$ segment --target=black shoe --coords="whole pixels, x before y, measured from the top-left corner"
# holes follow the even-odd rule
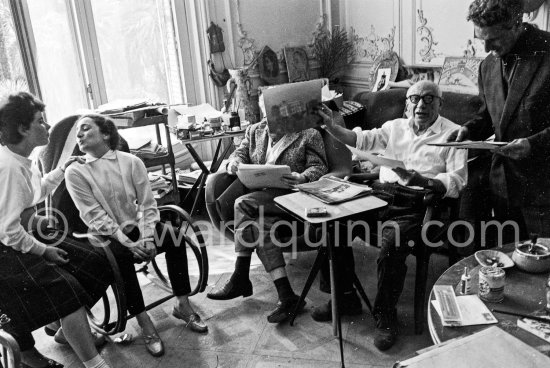
[[[340,305],[339,312],[340,316],[349,315],[347,316],[360,315],[362,312],[362,306],[361,301],[359,297],[355,291],[350,294],[344,294],[339,304]],[[314,320],[319,322],[332,321],[332,311],[331,302],[330,300],[325,304],[316,308],[312,311],[311,315]]]
[[[285,321],[289,318],[295,307],[298,301],[299,297],[295,295],[295,296],[288,299],[279,301],[276,307],[267,317],[268,323],[281,323]],[[303,300],[300,305],[298,310],[304,309],[303,308],[306,304],[306,300]]]
[[[376,327],[375,331],[374,344],[380,351],[384,351],[390,349],[394,345],[397,340],[398,332],[397,324],[397,320],[394,316],[387,318],[382,317],[384,316],[376,316]]]
[[[247,297],[253,294],[253,289],[252,284],[250,280],[246,280],[244,283],[234,284],[232,280],[230,279],[220,288],[207,293],[207,298],[217,300],[227,300],[236,298],[240,296]]]

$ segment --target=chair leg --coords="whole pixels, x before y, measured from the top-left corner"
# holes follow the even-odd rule
[[[426,290],[428,267],[429,265],[430,253],[424,249],[417,254],[415,286],[414,305],[415,333],[418,334],[422,334],[425,317],[425,308]]]

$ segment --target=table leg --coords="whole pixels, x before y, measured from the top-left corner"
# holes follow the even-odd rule
[[[322,247],[319,247],[317,256],[311,269],[303,289],[299,299],[290,317],[290,325],[293,326],[295,318],[298,312],[299,307],[307,295],[310,289],[312,284],[316,277],[321,267],[327,256],[326,248]]]
[[[338,310],[338,302],[339,292],[336,281],[335,276],[337,274],[338,268],[334,259],[334,251],[335,239],[332,238],[335,234],[334,224],[329,224],[329,233],[327,245],[328,255],[329,259],[330,273],[331,298],[333,333],[334,336],[338,336],[339,340],[340,353],[341,357],[341,367],[345,367],[344,361],[343,340],[341,322],[340,314]]]

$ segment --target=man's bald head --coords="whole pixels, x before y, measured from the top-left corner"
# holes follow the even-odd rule
[[[415,124],[421,131],[432,125],[437,120],[442,101],[442,93],[438,85],[431,81],[424,80],[418,82],[411,86],[407,92],[407,111],[414,120]]]

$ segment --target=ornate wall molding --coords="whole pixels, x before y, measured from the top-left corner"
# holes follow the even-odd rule
[[[434,47],[439,43],[434,40],[433,33],[433,29],[427,26],[428,20],[424,17],[423,10],[419,9],[417,10],[420,26],[416,30],[419,39],[423,47],[417,52],[420,57],[422,62],[429,62],[437,56]]]
[[[392,26],[390,34],[383,36],[377,35],[374,25],[371,25],[371,29],[369,34],[363,37],[359,36],[354,28],[350,26],[350,32],[356,51],[356,61],[361,61],[374,62],[375,59],[381,55],[388,52],[393,51],[394,47],[396,26]]]
[[[249,37],[248,38],[248,33],[244,30],[243,25],[240,20],[240,1],[236,0],[237,14],[237,26],[238,32],[240,37],[238,41],[238,44],[243,54],[243,63],[245,66],[250,64],[254,59],[256,52],[255,40]]]

